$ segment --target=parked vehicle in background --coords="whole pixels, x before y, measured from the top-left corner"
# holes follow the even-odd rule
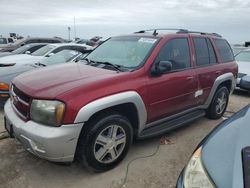
[[[9,55],[22,54],[30,54],[42,47],[48,44],[49,43],[34,43],[32,44],[28,44],[16,49],[17,50],[15,50],[11,52],[0,52],[0,57],[9,56]]]
[[[80,39],[76,41],[75,42],[75,43],[80,44],[84,44],[94,47],[96,47],[103,43],[103,41],[101,41],[102,37],[101,37],[95,36],[97,37],[94,37],[90,39]]]
[[[212,119],[219,119],[226,110],[230,92],[234,90],[237,74],[237,66],[230,46],[227,41],[217,34],[190,31],[181,29],[176,32],[165,34],[159,34],[160,30],[141,31],[130,35],[112,37],[90,53],[85,59],[85,63],[75,63],[61,65],[22,74],[14,78],[10,90],[11,100],[7,101],[4,108],[6,128],[11,137],[16,137],[28,151],[42,158],[52,161],[69,162],[75,159],[79,160],[81,164],[94,171],[104,171],[113,168],[124,158],[128,151],[133,139],[142,139],[162,134],[185,124],[205,115]]]
[[[14,43],[14,39],[11,37],[0,37],[0,48],[1,48],[6,45],[9,44],[10,44]]]
[[[197,187],[216,188],[214,187],[223,188],[248,188],[250,185],[250,159],[249,155],[250,151],[250,141],[249,134],[250,128],[249,124],[250,120],[250,104],[229,119],[223,122],[214,129],[198,146],[187,165],[183,170],[178,179],[176,188],[192,188]]]
[[[35,51],[31,54],[30,55],[26,54],[20,54],[8,56],[0,58],[0,67],[13,66],[20,64],[32,64],[36,63],[61,51],[67,49],[71,50],[82,51],[83,49],[92,49],[92,47],[90,46],[77,44],[69,43],[58,43],[54,44],[49,44]],[[85,54],[85,50],[83,51]]]
[[[23,64],[15,66],[1,67],[0,72],[0,106],[4,106],[3,105],[9,97],[9,89],[11,81],[17,76],[25,72],[39,68],[44,67],[71,62],[76,62],[83,54],[88,53],[91,49],[92,48],[85,49],[85,47],[82,47],[82,49],[78,51],[74,50],[63,50],[59,52],[52,56],[42,60],[43,61],[32,64]]]
[[[27,44],[36,43],[64,43],[65,41],[63,39],[59,38],[42,38],[36,37],[38,38],[27,38],[19,40],[18,39],[15,43],[9,44],[4,45],[0,47],[0,52],[10,52],[18,48]]]
[[[235,56],[242,51],[247,50],[245,49],[250,49],[250,48],[245,47],[241,46],[240,47],[238,46],[236,47],[232,47],[233,52]]]
[[[242,51],[238,53],[235,57],[236,60],[239,68],[239,71],[237,81],[237,86],[236,90],[238,88],[249,91],[250,93],[250,49],[249,49]]]

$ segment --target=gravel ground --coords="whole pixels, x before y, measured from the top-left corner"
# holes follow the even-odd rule
[[[176,181],[179,174],[185,165],[196,146],[212,129],[220,123],[224,119],[214,120],[209,120],[204,117],[197,120],[185,126],[165,135],[170,142],[165,145],[160,145],[158,152],[153,156],[149,158],[139,159],[134,161],[130,164],[127,179],[124,186],[122,186],[125,176],[127,166],[130,161],[138,157],[149,155],[155,152],[159,143],[160,137],[135,142],[132,146],[126,158],[119,166],[112,170],[107,172],[94,174],[89,172],[85,169],[78,166],[74,163],[69,165],[56,164],[40,159],[25,151],[22,148],[15,140],[9,138],[0,140],[0,187],[5,188],[52,188],[64,188],[73,187],[96,188],[100,187],[105,188],[133,187],[140,188],[160,188],[165,187],[170,188],[175,187]],[[232,95],[229,103],[228,110],[229,112],[224,115],[229,116],[233,113],[250,103],[250,98],[246,93],[238,92]],[[3,113],[0,109],[0,133],[3,129]]]

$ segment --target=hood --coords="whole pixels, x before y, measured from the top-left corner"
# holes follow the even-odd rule
[[[5,67],[1,67],[0,70],[0,82],[4,82],[5,83],[10,84],[14,77],[15,77],[23,73],[24,72],[35,69],[37,66],[32,65],[28,64],[24,64],[26,65],[11,66]]]
[[[61,94],[70,90],[81,86],[85,86],[94,82],[102,80],[109,77],[112,77],[118,73],[115,71],[84,65],[80,63],[76,64],[72,63],[68,63],[70,64],[65,64],[52,66],[33,71],[22,74],[13,80],[13,84],[17,86],[21,90],[27,94],[36,98],[45,98],[52,99]]]
[[[9,56],[7,55],[12,55],[12,53],[10,52],[0,52],[0,57]]]
[[[35,56],[24,54],[15,54],[17,55],[13,55],[2,57],[0,59],[0,65],[3,64],[1,65],[6,65],[15,63],[16,65],[19,64],[32,64],[37,63],[37,62],[42,60],[43,59],[47,57],[39,56]]]
[[[250,126],[249,124],[250,120],[250,104],[239,112],[226,121],[224,122],[215,129],[208,138],[203,145],[202,156],[202,160],[206,169],[213,180],[217,187],[224,188],[236,188],[243,187],[243,176],[242,157],[241,153],[243,148],[250,146],[250,136],[249,138]]]
[[[237,61],[238,66],[239,70],[239,73],[242,73],[250,75],[250,62],[242,61]]]

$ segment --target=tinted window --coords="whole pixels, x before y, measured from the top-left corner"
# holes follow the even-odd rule
[[[190,58],[189,47],[188,43],[188,39],[184,38],[177,38],[179,39],[174,39],[170,41],[167,42],[160,52],[156,60],[156,62],[163,61],[170,61],[172,64],[172,70],[176,70],[185,69],[191,67]]]
[[[214,49],[210,40],[208,39],[206,39],[209,51],[209,58],[210,64],[214,64],[218,62],[217,61]]]
[[[222,39],[215,39],[215,43],[218,50],[220,54],[222,61],[223,62],[229,62],[234,60],[234,56],[230,46],[227,42],[228,41],[226,41]]]
[[[0,44],[7,44],[7,42],[6,38],[0,38]]]
[[[8,38],[8,42],[10,43],[14,43],[14,40],[12,38]]]
[[[37,50],[46,45],[38,45],[34,46],[27,50],[30,51],[32,53]]]
[[[196,56],[196,62],[197,66],[205,66],[207,65],[216,63],[216,57],[214,51],[214,50],[210,41],[211,40],[209,40],[205,38],[195,38],[193,39],[194,43]]]

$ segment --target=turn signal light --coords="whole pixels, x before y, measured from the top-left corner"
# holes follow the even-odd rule
[[[0,83],[0,90],[8,91],[9,89],[9,85],[5,83],[1,82]]]

